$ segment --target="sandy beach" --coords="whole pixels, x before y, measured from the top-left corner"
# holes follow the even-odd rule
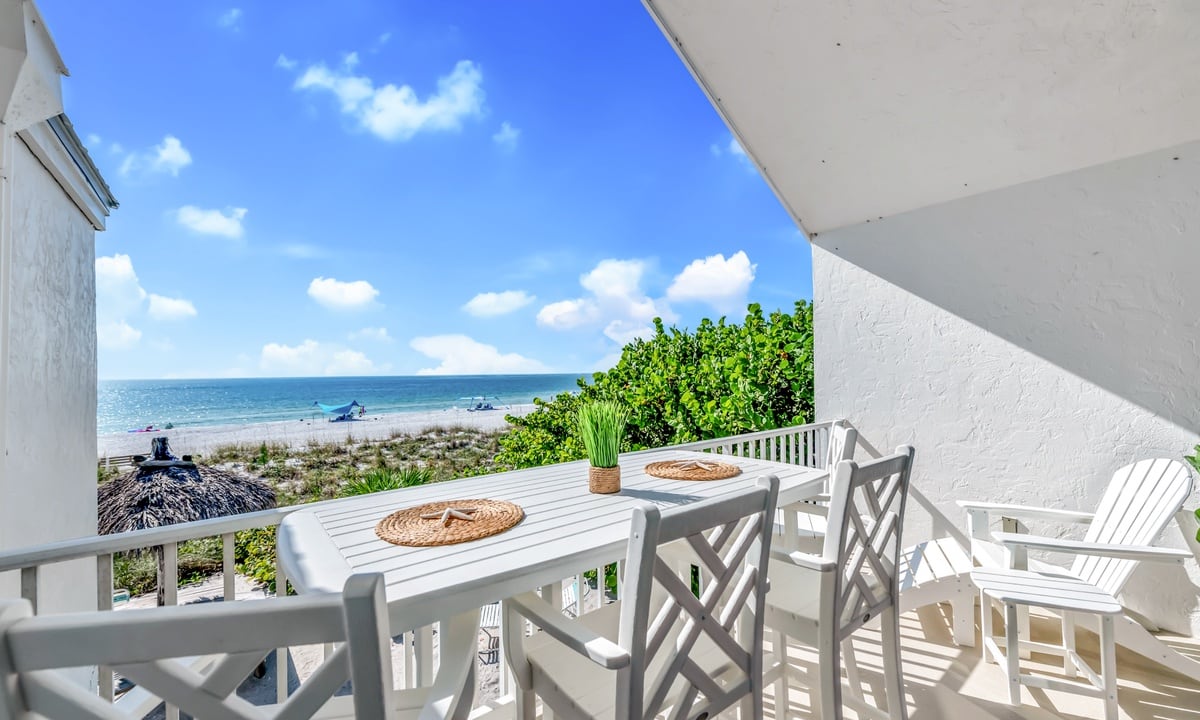
[[[204,454],[220,446],[233,445],[258,445],[264,442],[281,444],[293,447],[335,442],[387,439],[398,434],[415,434],[436,426],[463,426],[488,430],[498,430],[507,426],[505,415],[523,416],[534,409],[534,404],[508,406],[494,411],[469,412],[464,409],[449,409],[441,411],[371,415],[350,421],[331,422],[320,419],[310,419],[252,424],[178,428],[148,432],[100,434],[97,439],[98,458],[149,453],[151,437],[167,436],[175,454]]]

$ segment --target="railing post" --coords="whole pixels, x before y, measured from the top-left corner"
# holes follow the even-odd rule
[[[36,566],[21,568],[21,597],[25,599],[31,604],[33,613],[36,615],[39,611],[38,602],[38,580],[39,568]]]
[[[97,609],[101,611],[111,611],[113,607],[113,570],[111,554],[103,554],[96,557],[97,567]],[[97,669],[97,678],[99,693],[101,698],[111,703],[114,698],[113,675],[112,668],[100,665]]]
[[[276,649],[276,696],[278,704],[287,700],[289,685],[288,669],[290,649],[286,647]],[[287,574],[276,558],[276,598],[287,597]]]
[[[223,598],[226,603],[236,600],[235,542],[235,533],[227,533],[222,535],[222,564],[224,585]]]

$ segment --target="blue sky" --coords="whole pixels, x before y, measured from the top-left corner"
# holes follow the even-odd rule
[[[128,378],[589,371],[612,364],[623,342],[646,331],[656,314],[682,327],[724,314],[739,318],[749,300],[774,310],[811,297],[811,250],[639,3],[321,2],[264,3],[83,3],[43,0],[40,6],[72,75],[63,81],[67,111],[121,203],[96,241],[101,378]]]

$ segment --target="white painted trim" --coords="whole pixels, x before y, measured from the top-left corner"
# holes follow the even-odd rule
[[[12,182],[15,138],[4,123],[0,121],[0,398],[8,398],[10,339],[10,306],[12,250],[13,202]],[[5,405],[0,402],[0,479],[7,476],[8,454],[7,411]]]
[[[45,120],[19,132],[19,137],[53,177],[96,230],[103,231],[109,210],[94,189],[78,163],[61,140],[54,132]]]

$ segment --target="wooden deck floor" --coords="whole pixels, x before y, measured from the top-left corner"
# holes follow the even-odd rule
[[[1101,700],[1054,691],[1023,688],[1020,708],[1007,704],[1007,689],[998,665],[982,663],[978,641],[975,648],[957,648],[950,640],[949,607],[930,606],[901,617],[902,655],[910,719],[915,720],[1047,720],[1053,718],[1088,720],[1102,715]],[[1119,702],[1121,717],[1133,720],[1200,720],[1200,684],[1120,649],[1118,653]],[[882,693],[878,634],[863,629],[854,644],[867,685]],[[792,682],[786,712],[778,713],[772,688],[768,687],[767,718],[817,718],[805,691]],[[1035,655],[1032,660],[1023,660],[1021,668],[1063,677],[1060,662],[1052,656]],[[1091,664],[1098,665],[1096,635],[1081,631],[1078,637],[1080,651]],[[1034,639],[1057,639],[1057,624],[1034,617]],[[800,648],[791,647],[790,660],[801,668],[814,669],[815,656]],[[1170,644],[1186,654],[1200,659],[1200,639],[1182,638]]]

